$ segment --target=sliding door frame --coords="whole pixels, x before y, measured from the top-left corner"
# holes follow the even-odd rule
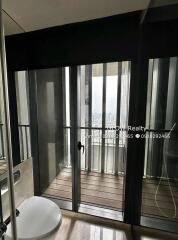
[[[81,190],[80,183],[80,152],[78,148],[78,142],[80,141],[79,136],[80,136],[79,131],[80,131],[78,127],[79,125],[79,112],[80,110],[78,102],[79,91],[78,80],[78,68],[77,66],[74,66],[70,67],[70,75],[69,80],[70,84],[70,117],[71,125],[70,123],[71,129],[71,133],[70,131],[71,137],[70,136],[71,142],[71,154],[72,174],[72,209],[74,212],[78,212],[79,205],[80,201]]]
[[[139,225],[141,217],[142,197],[142,183],[144,172],[145,141],[145,138],[135,138],[136,134],[142,134],[142,131],[130,131],[129,129],[128,134],[133,134],[134,138],[129,138],[128,141],[127,162],[126,167],[125,197],[125,207],[124,222],[133,225]],[[149,59],[145,55],[145,51],[143,44],[143,25],[140,25],[139,38],[137,49],[137,56],[131,60],[131,67],[130,90],[129,113],[129,117],[128,126],[135,127],[140,126],[145,127],[146,121],[146,111],[147,97],[148,75],[148,63]]]

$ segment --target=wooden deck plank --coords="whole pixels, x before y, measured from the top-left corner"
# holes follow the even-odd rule
[[[112,188],[108,189],[109,188],[105,187],[94,185],[81,184],[81,189],[87,190],[91,190],[96,191],[103,192],[111,194],[116,194],[121,195],[123,194],[123,190],[121,189]],[[72,189],[72,187],[71,186],[66,184],[63,182],[64,183],[63,185],[60,181],[60,183],[52,183],[51,182],[50,187],[54,188],[53,187],[57,188],[55,189],[65,190],[66,188],[68,189]]]
[[[93,176],[81,175],[81,181],[95,181],[96,184],[98,182],[100,185],[101,183],[106,184],[104,183],[111,184],[109,183],[116,185],[116,186],[119,185],[123,185],[123,181],[122,181],[119,179],[107,179],[106,177],[104,178],[101,176],[100,178],[98,177]],[[61,174],[57,176],[57,179],[70,180],[71,182],[71,177],[69,176],[63,175]]]
[[[156,207],[147,206],[143,205],[142,208],[142,215],[147,216],[154,216],[160,218],[165,218],[165,217],[160,210]],[[174,216],[174,209],[170,210],[171,209],[162,209],[162,211],[163,211],[165,215],[170,216],[168,217],[172,218],[172,220],[175,220],[175,219],[173,219]],[[176,219],[177,220],[178,219],[176,216]],[[178,212],[177,213],[178,215]]]
[[[72,199],[72,193],[67,191],[61,191],[50,188],[48,188],[48,190],[47,188],[43,194],[45,194],[59,197],[65,199]]]
[[[162,201],[157,201],[158,204],[160,208],[170,210],[174,209],[174,205],[172,201],[168,202]],[[143,199],[142,204],[145,206],[158,208],[157,207],[155,199],[150,199],[152,200],[148,199]]]
[[[81,189],[81,194],[93,197],[103,198],[107,199],[111,199],[116,201],[119,200],[117,201],[122,201],[122,195],[103,192],[99,191],[101,192],[97,191],[89,190],[85,189]]]
[[[122,207],[122,203],[121,201],[117,201],[109,199],[103,199],[102,197],[102,199],[96,196],[95,197],[86,195],[81,195],[81,201],[87,203],[91,204],[104,206],[108,208],[115,209],[120,209],[121,211]]]
[[[101,177],[101,174],[102,173],[96,172],[93,171],[88,173],[87,171],[82,170],[81,173],[81,175],[85,174],[83,175],[96,176]],[[113,174],[103,173],[105,174],[102,174],[103,177],[107,178],[116,179],[116,177],[115,175]],[[70,174],[72,172],[71,168],[64,168],[63,171],[64,174]],[[122,179],[124,177],[120,175],[121,176],[117,176],[117,179],[118,178]]]

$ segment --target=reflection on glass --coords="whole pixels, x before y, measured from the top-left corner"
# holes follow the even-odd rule
[[[29,96],[28,79],[28,75],[27,71],[20,71],[15,73],[16,94],[17,105],[18,117],[18,121],[19,135],[20,145],[21,161],[23,161],[31,157],[31,149],[30,130],[30,126],[29,107]]]
[[[168,228],[164,230],[168,230],[175,231],[174,222],[177,222],[178,218],[178,196],[177,194],[178,188],[178,136],[177,132],[178,126],[178,86],[177,57],[172,58],[158,59],[151,59],[149,62],[148,89],[147,102],[146,128],[150,130],[147,133],[147,137],[145,147],[145,161],[143,185],[142,208],[142,224],[147,225],[151,224],[150,218],[159,219],[160,223],[154,226],[160,228]],[[162,224],[162,220],[171,222],[169,224]]]
[[[69,72],[69,66],[64,68],[58,68],[35,70],[30,72],[31,81],[36,81],[37,89],[38,134],[39,159],[40,183],[40,188],[42,195],[49,196],[63,200],[67,200],[71,201],[72,197],[72,172],[71,168],[70,145],[70,103],[70,95]]]

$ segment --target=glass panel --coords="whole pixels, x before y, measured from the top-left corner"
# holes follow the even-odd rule
[[[101,64],[93,64],[92,67],[92,104],[92,127],[101,127],[102,125],[102,108],[103,82],[103,65]]]
[[[108,63],[107,66],[106,86],[106,127],[115,127],[116,125],[117,106],[117,98],[118,80],[118,63]]]
[[[110,173],[114,173],[115,163],[115,150],[116,140],[115,142],[116,137],[116,133],[115,129],[116,129],[117,109],[117,100],[118,80],[118,63],[116,62],[114,63],[108,63],[107,65],[106,80],[106,105],[105,124],[106,128],[111,129],[113,128],[113,130],[106,130],[105,133],[105,172]]]
[[[81,152],[81,199],[79,211],[97,215],[101,215],[110,218],[122,220],[123,202],[124,177],[126,156],[126,142],[124,134],[119,130],[121,122],[123,128],[127,128],[128,120],[129,87],[130,85],[130,66],[129,62],[115,62],[111,63],[84,65],[78,67],[80,78],[78,78],[80,89],[79,91],[80,95],[79,99],[80,116],[78,117],[80,120],[80,138],[85,147],[85,152]]]
[[[40,189],[43,196],[59,199],[61,200],[61,206],[71,209],[72,191],[72,175],[70,151],[70,133],[71,129],[70,122],[70,95],[69,72],[69,66],[64,68],[58,68],[38,70],[33,71],[30,73],[32,81],[36,81],[37,89],[38,132],[39,162],[40,185]],[[70,204],[65,204],[65,200],[70,201]]]
[[[18,117],[19,137],[20,144],[21,160],[22,161],[29,159],[31,156],[31,147],[30,130],[30,126],[29,107],[29,96],[28,79],[28,75],[27,71],[20,71],[15,73],[16,94],[17,103]]]
[[[143,225],[149,226],[170,231],[177,231],[178,211],[177,213],[178,201],[177,193],[178,189],[178,150],[177,146],[178,142],[178,136],[177,132],[178,126],[178,71],[177,73],[178,65],[178,60],[176,56],[172,58],[158,59],[151,59],[149,62],[148,89],[147,100],[147,114],[146,119],[147,137],[145,147],[145,162],[142,195],[142,217],[141,221]]]

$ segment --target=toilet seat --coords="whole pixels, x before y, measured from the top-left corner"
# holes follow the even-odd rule
[[[26,199],[18,208],[19,212],[20,210],[20,214],[16,219],[17,223],[17,227],[18,239],[21,240],[35,240],[40,239],[47,236],[51,233],[58,227],[61,222],[62,216],[60,209],[55,203],[48,199],[42,197],[38,197],[34,196],[33,197]],[[5,239],[10,240],[12,239],[11,230],[11,222],[8,226],[5,237]]]

